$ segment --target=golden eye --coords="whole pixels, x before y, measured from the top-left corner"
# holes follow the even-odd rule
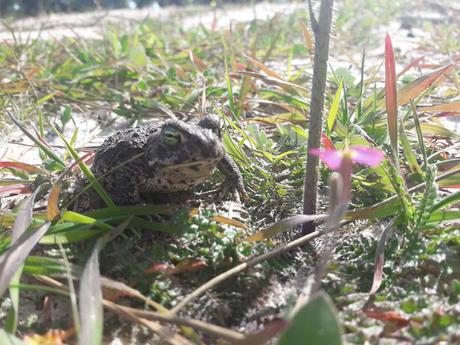
[[[176,145],[180,143],[182,138],[181,135],[180,131],[176,128],[172,126],[166,126],[163,131],[164,137],[164,143],[168,145],[172,146]]]

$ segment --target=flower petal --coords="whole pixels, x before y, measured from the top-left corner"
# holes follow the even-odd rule
[[[367,165],[371,167],[375,167],[375,166],[379,165],[384,158],[384,153],[380,150],[368,147],[360,146],[352,146],[348,149],[352,152],[352,158],[353,162]]]
[[[342,160],[342,153],[341,151],[331,150],[321,150],[317,148],[315,148],[310,150],[310,154],[317,156],[332,170],[336,170],[341,166]]]

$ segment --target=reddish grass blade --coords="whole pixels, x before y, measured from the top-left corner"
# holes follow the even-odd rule
[[[180,262],[176,265],[173,267],[168,268],[164,273],[167,276],[171,276],[177,274],[188,272],[196,272],[208,267],[207,263],[204,260],[200,259],[187,259]]]
[[[387,114],[387,118],[388,130],[390,138],[391,144],[396,156],[398,151],[398,115],[397,108],[398,104],[397,100],[396,83],[396,78],[394,54],[391,39],[387,32],[385,40],[385,97]]]
[[[31,187],[33,186],[30,184],[16,184],[14,185],[0,186],[0,195],[5,194],[27,194],[32,192]]]
[[[161,263],[155,262],[146,269],[144,270],[144,274],[156,274],[164,272],[173,268],[173,265],[164,263]]]
[[[186,259],[175,265],[163,263],[155,263],[145,270],[144,271],[145,274],[157,274],[161,273],[167,276],[171,276],[177,274],[189,272],[194,272],[199,271],[209,266],[207,264],[203,259]]]
[[[413,67],[417,66],[425,57],[423,56],[418,58],[417,58],[413,60],[400,71],[397,75],[397,79],[398,79],[403,75],[410,69]]]
[[[0,168],[8,168],[19,169],[25,171],[29,173],[43,173],[48,174],[48,172],[38,167],[26,163],[16,162],[3,161],[1,162],[0,163]]]
[[[409,103],[411,99],[415,99],[421,94],[441,80],[443,76],[444,76],[454,68],[460,61],[455,62],[450,64],[439,68],[431,73],[423,75],[410,83],[401,88],[398,92],[398,98],[397,102],[398,106],[403,105]]]
[[[387,322],[396,323],[399,327],[403,327],[409,325],[410,321],[411,320],[395,311],[386,311],[374,309],[364,309],[363,311],[368,317],[382,321]]]
[[[324,148],[324,149],[329,150],[336,150],[335,146],[334,145],[330,139],[329,139],[325,133],[323,133],[322,136],[322,144]]]
[[[194,54],[192,50],[190,50],[189,53],[190,59],[200,73],[202,73],[207,69],[207,65],[203,62],[204,61]]]

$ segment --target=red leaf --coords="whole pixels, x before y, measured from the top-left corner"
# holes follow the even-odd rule
[[[199,259],[187,259],[178,263],[174,268],[170,268],[166,270],[165,274],[168,276],[188,272],[195,272],[207,267],[207,263],[203,260]]]
[[[205,261],[200,259],[187,259],[180,262],[175,266],[170,264],[162,263],[155,263],[145,270],[144,271],[145,274],[163,273],[167,276],[188,272],[194,272],[202,269],[208,266]]]
[[[385,40],[385,96],[387,115],[388,130],[392,147],[395,152],[397,152],[398,138],[398,124],[397,115],[398,117],[397,108],[398,104],[397,102],[396,79],[395,65],[394,54],[391,39],[387,32]]]
[[[0,163],[0,168],[10,168],[23,170],[29,173],[49,173],[44,170],[38,167],[26,163],[16,162],[3,161],[1,162]]]
[[[335,146],[334,145],[330,139],[329,139],[325,133],[322,133],[322,141],[323,147],[327,150],[336,150]]]
[[[168,270],[172,268],[173,266],[169,264],[163,263],[153,263],[151,266],[144,270],[144,273],[147,274],[154,274],[163,272]]]
[[[395,311],[386,311],[375,309],[364,309],[363,311],[368,317],[379,320],[385,322],[391,322],[396,324],[400,327],[402,327],[406,326],[410,323],[410,319],[406,317]]]

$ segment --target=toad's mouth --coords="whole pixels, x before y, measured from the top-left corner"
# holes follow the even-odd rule
[[[172,170],[176,170],[179,168],[193,168],[198,167],[203,165],[205,166],[214,165],[221,159],[211,159],[207,160],[200,160],[182,163],[175,164],[171,165],[166,165],[162,167],[162,170],[168,171]]]

